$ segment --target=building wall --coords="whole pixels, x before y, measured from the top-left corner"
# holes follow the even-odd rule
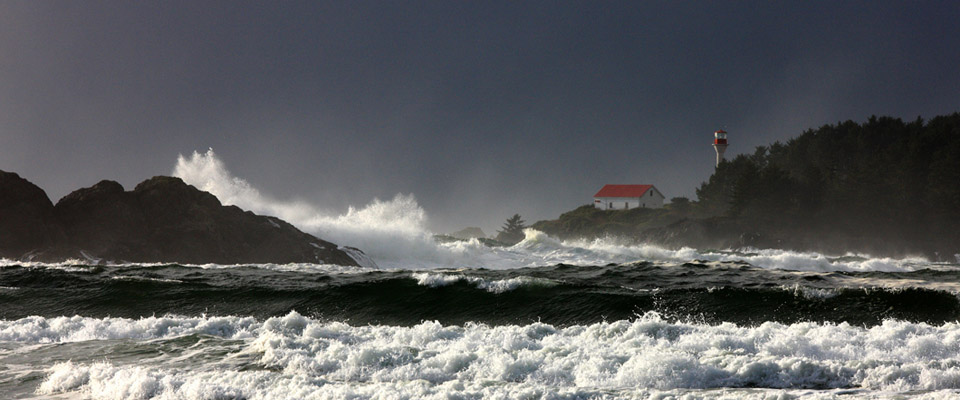
[[[595,208],[607,210],[607,209],[618,210],[640,208],[659,208],[663,207],[664,197],[655,188],[651,188],[642,198],[628,198],[618,197],[614,198],[608,197],[598,198],[594,198],[594,204]]]
[[[611,209],[620,210],[637,208],[641,206],[638,198],[610,198],[605,197],[601,198],[594,198],[594,204],[595,208],[604,209],[604,210]]]

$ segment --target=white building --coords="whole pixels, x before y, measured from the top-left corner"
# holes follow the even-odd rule
[[[594,206],[599,209],[610,210],[618,210],[638,208],[659,208],[663,207],[665,197],[652,185],[617,185],[607,184],[594,195]]]

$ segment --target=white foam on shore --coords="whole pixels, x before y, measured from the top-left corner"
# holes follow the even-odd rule
[[[686,400],[711,399],[779,400],[786,399],[855,399],[904,398],[898,392],[842,389],[825,390],[745,389],[726,388],[709,390],[683,389],[662,390],[645,388],[595,388],[559,387],[521,382],[465,382],[453,381],[435,384],[425,380],[369,382],[345,382],[305,378],[298,375],[281,375],[260,371],[226,371],[185,373],[167,369],[137,367],[125,368],[106,363],[79,365],[68,362],[55,365],[50,371],[50,377],[42,383],[37,392],[40,396],[68,393],[79,388],[84,389],[84,398],[103,399],[229,399],[245,398],[270,400],[277,399],[414,399],[438,400],[459,399],[534,399],[557,400],[606,399],[682,399]],[[910,398],[932,400],[955,399],[960,393],[954,389],[911,393]]]
[[[321,397],[356,396],[360,398],[395,397],[512,397],[530,389],[536,399],[547,393],[598,395],[606,393],[622,394],[625,389],[645,394],[691,390],[702,394],[718,388],[749,387],[796,390],[806,387],[826,389],[859,388],[867,393],[960,390],[960,324],[948,323],[939,326],[890,320],[870,328],[841,324],[807,322],[791,324],[767,322],[755,327],[669,322],[650,312],[633,321],[607,322],[561,328],[545,324],[490,326],[479,324],[449,327],[431,321],[408,327],[352,325],[314,320],[294,313],[261,321],[238,317],[113,319],[36,317],[0,322],[0,340],[23,344],[115,339],[146,341],[198,333],[243,341],[237,352],[252,356],[255,363],[266,370],[242,372],[214,365],[198,365],[185,372],[140,360],[138,365],[102,363],[62,363],[52,366],[40,387],[42,395],[81,391],[95,398],[108,398],[117,393],[141,393],[134,398],[210,398],[215,395],[251,398],[277,398],[282,392]]]
[[[573,241],[561,242],[563,246],[578,248],[594,252],[610,254],[636,261],[662,261],[678,263],[695,260],[714,262],[739,262],[762,268],[787,270],[828,272],[833,271],[867,271],[904,272],[930,267],[931,263],[926,259],[917,257],[900,259],[892,258],[874,258],[867,255],[858,255],[848,254],[841,257],[833,257],[814,252],[804,252],[776,249],[753,249],[743,252],[712,250],[699,250],[687,247],[674,250],[652,245],[623,244],[614,237],[589,241]]]
[[[744,389],[726,388],[706,390],[686,389],[663,390],[643,388],[595,388],[561,387],[521,382],[466,382],[452,381],[436,384],[423,380],[395,382],[344,382],[305,378],[298,375],[281,375],[260,371],[226,371],[185,373],[167,369],[137,367],[125,368],[106,363],[82,365],[67,362],[56,365],[50,369],[50,377],[42,383],[37,392],[40,396],[75,392],[79,388],[84,390],[84,398],[103,399],[227,399],[245,398],[271,400],[276,399],[414,399],[438,400],[459,399],[533,399],[556,400],[609,399],[682,399],[686,400],[711,399],[777,400],[802,398],[817,399],[853,399],[900,398],[896,392],[842,389],[826,390]],[[932,400],[937,399],[954,399],[959,393],[954,390],[942,390],[923,393],[912,393],[911,398]]]

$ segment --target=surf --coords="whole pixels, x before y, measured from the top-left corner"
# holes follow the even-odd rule
[[[886,392],[954,390],[960,388],[956,365],[942,360],[960,357],[960,327],[955,323],[932,325],[890,320],[869,329],[848,324],[805,322],[786,324],[770,322],[751,327],[727,323],[713,325],[690,322],[671,322],[656,313],[647,313],[634,319],[561,327],[540,323],[494,326],[479,324],[450,326],[428,321],[407,327],[372,325],[361,326],[317,320],[295,313],[263,320],[233,317],[114,319],[75,318],[62,321],[18,321],[25,326],[20,343],[59,347],[71,354],[85,339],[136,340],[148,349],[167,348],[165,354],[130,364],[121,345],[103,354],[79,356],[54,364],[40,383],[37,394],[54,395],[81,390],[96,398],[124,392],[140,398],[164,397],[207,398],[214,395],[232,397],[285,398],[293,386],[301,396],[357,396],[365,398],[390,393],[413,397],[510,397],[525,393],[571,393],[589,397],[668,393],[708,394],[722,388],[743,398],[767,393],[771,390],[854,390],[848,394],[874,395]],[[200,341],[208,344],[198,349],[192,346]],[[45,332],[62,332],[58,337]]]

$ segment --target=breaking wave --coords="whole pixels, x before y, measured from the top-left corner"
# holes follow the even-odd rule
[[[480,324],[449,326],[427,321],[411,327],[361,326],[318,321],[295,313],[259,321],[248,318],[147,318],[138,320],[81,318],[45,320],[38,318],[8,322],[21,328],[18,340],[36,343],[65,343],[78,340],[107,339],[151,340],[142,345],[168,348],[172,358],[146,359],[133,367],[119,355],[61,362],[49,369],[37,392],[47,395],[82,391],[97,399],[117,393],[136,393],[138,398],[288,398],[293,388],[299,398],[318,397],[484,398],[567,394],[573,398],[646,397],[667,391],[750,388],[805,390],[855,389],[876,392],[938,391],[960,389],[960,365],[950,360],[960,359],[960,324],[931,325],[890,320],[870,328],[841,324],[806,322],[787,324],[768,322],[752,328],[728,323],[716,325],[668,321],[651,312],[630,321],[605,322],[561,328],[545,324],[491,326]],[[207,347],[222,355],[215,357],[194,355],[208,362],[205,368],[177,368],[191,361],[172,345],[196,334],[224,341]],[[747,391],[733,397],[766,394]]]
[[[502,269],[550,265],[560,263],[580,265],[599,265],[640,261],[685,262],[693,260],[717,262],[743,262],[762,268],[808,271],[912,271],[930,266],[929,260],[921,258],[891,259],[852,254],[836,257],[810,252],[800,252],[772,249],[758,249],[746,251],[709,251],[690,248],[670,249],[652,245],[622,243],[615,238],[572,241],[560,241],[534,230],[527,230],[525,239],[512,247],[489,247],[477,240],[437,243],[426,227],[427,215],[412,194],[398,194],[389,201],[375,199],[364,207],[349,207],[343,214],[326,213],[305,201],[282,201],[263,194],[243,179],[233,176],[212,149],[204,153],[195,152],[189,157],[179,156],[173,174],[188,183],[215,195],[225,204],[235,205],[262,214],[272,215],[288,221],[303,230],[342,245],[360,248],[373,258],[378,265],[388,268],[416,269],[461,267]]]
[[[447,286],[459,282],[467,282],[480,289],[497,294],[507,292],[524,286],[528,287],[532,286],[551,287],[557,285],[557,282],[549,279],[521,276],[507,279],[493,280],[489,280],[477,277],[461,275],[452,275],[422,272],[412,274],[412,278],[416,279],[419,285],[430,287],[438,287]]]
[[[285,220],[308,232],[342,245],[360,248],[374,258],[377,263],[402,262],[406,265],[421,260],[442,261],[443,256],[433,241],[432,236],[425,228],[426,214],[412,195],[399,194],[389,201],[375,199],[363,208],[350,207],[345,213],[337,215],[322,212],[315,206],[303,201],[282,201],[263,194],[243,179],[233,176],[210,148],[206,153],[195,152],[188,158],[180,154],[172,174],[188,183],[213,194],[224,204],[238,206],[256,213],[274,216]]]

